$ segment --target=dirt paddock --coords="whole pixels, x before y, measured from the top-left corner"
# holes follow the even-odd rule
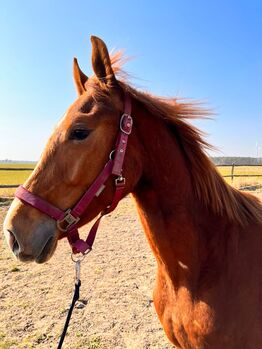
[[[80,299],[74,311],[68,333],[64,345],[64,349],[75,349],[79,348],[92,349],[140,349],[144,348],[157,349],[169,349],[173,348],[166,339],[164,333],[156,315],[152,301],[152,292],[155,275],[155,261],[149,248],[132,203],[132,199],[126,198],[121,203],[116,211],[102,222],[93,250],[83,262],[81,274],[82,282]],[[62,329],[68,307],[71,301],[74,284],[74,266],[71,260],[69,247],[67,241],[60,241],[55,254],[48,263],[40,265],[18,263],[11,255],[1,233],[0,272],[1,278],[0,301],[0,349],[8,349],[55,348]],[[3,206],[0,210],[0,218],[1,226],[7,208]]]
[[[167,340],[156,315],[152,301],[152,292],[155,276],[155,262],[141,227],[131,198],[125,198],[120,204],[117,210],[103,221],[95,243],[93,252],[88,255],[82,264],[81,278],[82,284],[80,299],[74,312],[64,345],[64,349],[75,349],[79,348],[92,349],[169,349],[174,348]],[[74,266],[71,260],[69,247],[67,241],[60,241],[55,254],[48,263],[40,265],[19,263],[11,256],[1,233],[0,270],[1,279],[0,300],[0,349],[10,349],[55,348],[63,326],[67,310],[71,300],[74,283]],[[0,212],[0,231],[7,207],[1,207]]]

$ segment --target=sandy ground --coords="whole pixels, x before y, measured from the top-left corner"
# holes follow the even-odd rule
[[[169,349],[174,348],[167,340],[156,315],[152,301],[152,293],[155,276],[155,262],[139,222],[131,198],[125,198],[120,204],[117,210],[103,221],[95,243],[93,252],[89,254],[83,262],[81,275],[82,283],[80,299],[74,312],[67,336],[63,348],[72,349],[82,348],[89,349]],[[60,241],[59,245],[55,254],[49,262],[43,265],[18,263],[12,256],[1,235],[0,240],[0,275],[1,279],[0,300],[0,349],[8,349],[55,348],[63,326],[67,310],[70,303],[74,286],[74,265],[70,257],[70,249],[66,241]],[[1,225],[7,208],[3,206],[0,210],[0,221]]]
[[[166,338],[159,322],[152,303],[152,293],[155,275],[155,262],[133,207],[132,200],[128,198],[122,201],[117,211],[103,221],[95,243],[93,252],[88,255],[82,264],[81,278],[82,282],[80,299],[73,314],[68,334],[65,339],[64,348],[107,349],[169,349],[173,348]],[[1,279],[0,300],[0,349],[8,349],[55,348],[64,322],[67,310],[71,300],[74,283],[74,265],[70,257],[70,250],[66,241],[60,241],[56,253],[48,263],[40,265],[19,263],[12,257],[1,235],[0,260],[0,275]],[[1,225],[7,208],[0,208],[0,219]]]

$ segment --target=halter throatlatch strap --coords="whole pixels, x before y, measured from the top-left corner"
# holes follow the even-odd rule
[[[123,196],[125,185],[125,179],[122,172],[127,145],[128,137],[131,133],[133,124],[133,120],[131,114],[131,101],[129,95],[125,94],[125,101],[124,114],[121,116],[118,135],[115,148],[111,153],[110,158],[101,172],[89,188],[83,195],[73,208],[64,211],[56,207],[37,195],[30,192],[22,186],[19,186],[15,194],[15,196],[23,202],[28,204],[56,220],[58,229],[67,233],[67,237],[74,253],[88,253],[92,248],[101,219],[106,215],[114,210]],[[94,198],[100,194],[103,190],[106,182],[111,175],[116,176],[115,181],[115,193],[111,205],[106,208],[100,215],[90,230],[86,240],[80,239],[78,231],[78,223],[84,214],[87,208]],[[113,159],[111,154],[114,154]]]

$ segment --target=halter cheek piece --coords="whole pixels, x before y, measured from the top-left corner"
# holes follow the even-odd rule
[[[121,116],[119,130],[115,148],[110,154],[109,159],[104,168],[89,188],[83,195],[73,208],[63,211],[40,197],[30,192],[22,186],[19,186],[15,194],[15,196],[23,202],[28,204],[56,220],[58,229],[63,232],[67,232],[67,238],[71,246],[74,253],[79,253],[86,254],[91,251],[96,235],[97,230],[102,217],[114,210],[122,198],[125,185],[125,179],[122,175],[122,171],[128,139],[128,137],[131,133],[133,124],[133,120],[131,114],[131,103],[130,96],[126,93],[125,98],[124,114]],[[111,205],[106,208],[100,215],[90,230],[86,240],[80,239],[77,225],[89,205],[95,197],[98,197],[105,187],[106,180],[112,175],[116,176],[115,183],[115,193]]]

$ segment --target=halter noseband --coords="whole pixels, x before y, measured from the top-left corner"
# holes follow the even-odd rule
[[[133,122],[131,114],[131,102],[130,97],[127,93],[125,97],[124,114],[121,116],[118,135],[115,148],[110,154],[109,159],[104,168],[89,188],[78,201],[73,208],[63,211],[40,197],[30,192],[22,186],[19,186],[15,194],[23,203],[26,203],[44,213],[53,219],[56,220],[58,229],[63,232],[67,232],[67,238],[71,246],[74,253],[81,253],[85,254],[91,251],[96,235],[97,230],[102,217],[114,210],[122,198],[125,185],[125,179],[122,175],[122,169],[129,135],[131,134]],[[106,208],[100,215],[90,230],[86,240],[80,239],[77,225],[87,208],[94,198],[99,196],[105,187],[105,183],[111,175],[116,176],[115,183],[115,193],[111,205]]]

